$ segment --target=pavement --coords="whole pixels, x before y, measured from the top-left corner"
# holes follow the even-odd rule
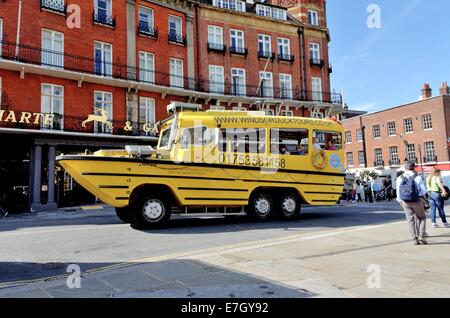
[[[450,228],[427,229],[430,236],[428,246],[414,246],[409,239],[408,230],[403,214],[396,203],[363,204],[345,204],[335,207],[305,208],[302,219],[296,222],[281,222],[257,223],[238,218],[232,221],[204,220],[176,220],[170,229],[146,232],[132,230],[129,226],[115,222],[110,208],[91,210],[92,216],[88,217],[82,212],[69,214],[64,221],[61,216],[43,214],[37,219],[8,220],[0,225],[0,240],[7,244],[0,258],[0,297],[58,298],[62,297],[163,298],[177,297],[190,298],[259,298],[382,297],[450,297],[450,255],[447,248],[450,243]],[[74,269],[67,271],[70,264],[76,265]],[[78,265],[81,271],[80,277],[76,275]]]

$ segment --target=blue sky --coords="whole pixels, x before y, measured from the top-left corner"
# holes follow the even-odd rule
[[[332,87],[337,90],[344,88],[345,99],[350,108],[371,111],[375,111],[418,100],[421,88],[426,81],[433,88],[433,95],[438,95],[441,81],[450,81],[450,0],[327,0],[328,24],[331,34],[330,59],[333,66]],[[367,27],[367,7],[371,4],[377,4],[381,10],[381,29],[371,29]]]

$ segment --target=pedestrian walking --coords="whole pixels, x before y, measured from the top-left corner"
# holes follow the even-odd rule
[[[447,193],[443,185],[441,176],[441,172],[438,168],[433,168],[433,172],[427,179],[426,185],[427,187],[428,197],[431,209],[430,216],[432,223],[432,227],[436,228],[438,226],[436,222],[436,208],[443,223],[444,227],[449,227],[449,224],[447,222],[446,216],[444,208],[444,201],[443,197],[447,196]]]
[[[365,202],[368,202],[373,203],[373,196],[372,192],[371,183],[369,182],[365,182],[364,184],[364,188]]]
[[[357,202],[362,202],[362,197],[364,190],[364,189],[360,181],[358,181],[360,180],[356,181],[356,190]]]
[[[372,185],[372,189],[375,199],[375,201],[379,202],[380,200],[379,196],[381,191],[381,185],[376,181],[378,180],[374,180],[374,181]]]
[[[424,244],[424,245],[428,244],[426,237],[426,213],[422,197],[426,195],[427,192],[425,183],[421,177],[415,171],[415,162],[408,162],[404,165],[406,170],[403,175],[398,177],[396,181],[397,187],[397,194],[398,192],[397,200],[401,205],[405,213],[411,235],[414,245]]]

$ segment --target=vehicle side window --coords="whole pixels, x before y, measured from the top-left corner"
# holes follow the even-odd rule
[[[271,129],[271,154],[292,155],[307,156],[309,152],[309,134],[307,129]]]
[[[194,127],[192,128],[184,128],[181,135],[180,139],[181,147],[182,149],[186,149],[191,146],[201,146],[209,144],[214,142],[215,131],[214,129],[210,129],[206,127]]]
[[[255,129],[230,128],[226,129],[221,129],[219,135],[219,150],[223,152],[230,151],[228,152],[243,153],[265,153],[266,134],[265,129]]]
[[[342,135],[340,132],[322,131],[315,130],[313,133],[313,146],[314,150],[323,150],[334,151],[341,150],[342,148]]]

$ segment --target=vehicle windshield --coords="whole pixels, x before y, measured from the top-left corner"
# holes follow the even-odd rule
[[[170,138],[172,129],[169,127],[161,133],[160,140],[158,148],[165,148],[169,146]]]

